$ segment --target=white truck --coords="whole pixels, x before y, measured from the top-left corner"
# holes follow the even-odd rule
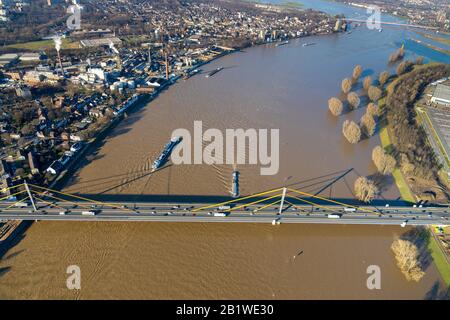
[[[98,211],[92,210],[88,211],[82,211],[81,214],[87,216],[94,216],[98,213],[96,212]]]
[[[14,207],[20,208],[24,208],[29,206],[30,205],[26,202],[18,202],[14,204]]]
[[[215,212],[214,215],[216,217],[224,217],[228,216],[229,213],[227,212],[228,213],[222,212]]]
[[[340,219],[342,215],[340,214],[328,214],[328,218],[331,219]]]

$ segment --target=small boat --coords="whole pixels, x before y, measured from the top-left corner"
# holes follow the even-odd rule
[[[201,71],[199,69],[195,69],[191,71],[186,73],[184,77],[183,76],[183,80],[186,80],[198,73]]]
[[[207,74],[205,77],[208,78],[214,75],[224,69],[223,67],[219,67],[215,69]]]
[[[310,45],[314,45],[317,43],[305,43],[304,42],[303,47],[312,46]]]
[[[278,43],[277,42],[276,47],[282,46],[290,43],[288,42],[290,41],[284,41],[282,42]]]

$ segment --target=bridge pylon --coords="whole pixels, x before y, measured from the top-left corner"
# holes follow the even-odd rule
[[[284,187],[282,193],[280,205],[279,210],[279,214],[281,214],[283,210],[284,203],[287,189],[288,188]]]
[[[26,181],[24,181],[24,186],[31,202],[33,209],[36,213],[37,209],[37,208],[32,194],[28,185]]]

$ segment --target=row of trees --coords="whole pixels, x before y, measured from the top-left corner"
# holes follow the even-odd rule
[[[353,121],[345,121],[343,124],[343,134],[350,143],[354,144],[360,141],[362,137],[369,137],[374,134],[376,126],[376,112],[373,110],[377,108],[375,103],[381,98],[382,92],[378,87],[373,85],[373,81],[372,77],[368,76],[363,79],[363,87],[367,94],[367,95],[371,102],[367,107],[366,113],[364,115],[361,119],[359,124]],[[361,65],[357,65],[353,70],[352,77],[343,79],[341,86],[342,92],[346,97],[347,106],[352,110],[357,109],[361,104],[361,97],[355,92],[351,91],[353,87],[358,81],[362,74],[363,70]],[[331,113],[335,116],[340,116],[344,109],[344,102],[340,99],[336,97],[331,97],[328,102],[328,106]],[[387,72],[383,72],[379,78],[379,82],[385,84],[390,76]]]
[[[393,135],[396,137],[394,144],[396,152],[396,157],[400,162],[400,167],[404,173],[427,179],[437,175],[439,165],[434,156],[432,149],[427,143],[426,138],[426,134],[421,126],[417,125],[415,118],[414,105],[417,98],[421,93],[426,85],[436,80],[450,75],[450,65],[440,64],[435,64],[422,68],[418,68],[408,73],[408,75],[400,78],[387,90],[386,109],[386,120],[391,126]]]
[[[351,120],[345,120],[343,123],[342,133],[349,143],[354,144],[358,143],[364,137],[368,138],[374,135],[376,130],[377,120],[379,113],[377,103],[382,95],[382,90],[373,84],[374,82],[371,76],[366,76],[362,82],[363,88],[371,102],[368,103],[365,114],[361,118],[359,124]],[[357,109],[361,103],[361,98],[357,93],[351,90],[361,77],[363,70],[361,66],[357,65],[353,70],[352,77],[343,79],[341,86],[342,93],[346,96],[346,100],[348,107],[352,110]],[[372,180],[366,177],[359,177],[354,184],[355,195],[360,201],[369,202],[375,198],[379,192],[378,188]],[[342,114],[344,107],[343,101],[336,97],[331,97],[328,102],[328,106],[330,111],[334,116],[338,116]],[[392,165],[392,161],[387,155],[382,157],[377,155],[376,159],[379,164],[380,168],[383,172],[389,171]],[[378,81],[382,87],[387,83],[390,76],[388,72],[384,71],[378,76]],[[386,162],[383,168],[382,163]]]

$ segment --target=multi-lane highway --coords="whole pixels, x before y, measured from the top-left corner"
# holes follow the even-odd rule
[[[235,210],[212,208],[196,211],[196,209],[209,204],[184,204],[176,205],[168,203],[125,203],[93,204],[89,202],[68,203],[64,202],[55,202],[51,204],[40,202],[36,203],[37,211],[29,204],[22,207],[14,206],[13,203],[3,202],[0,206],[0,220],[41,220],[64,221],[138,221],[161,222],[224,222],[269,223],[275,224],[282,223],[347,224],[357,224],[408,225],[450,225],[450,208],[444,207],[382,207],[364,206],[352,208],[335,205],[324,207],[313,207],[309,205],[284,206],[282,213],[278,214],[279,206],[249,205],[250,206],[236,205]]]

